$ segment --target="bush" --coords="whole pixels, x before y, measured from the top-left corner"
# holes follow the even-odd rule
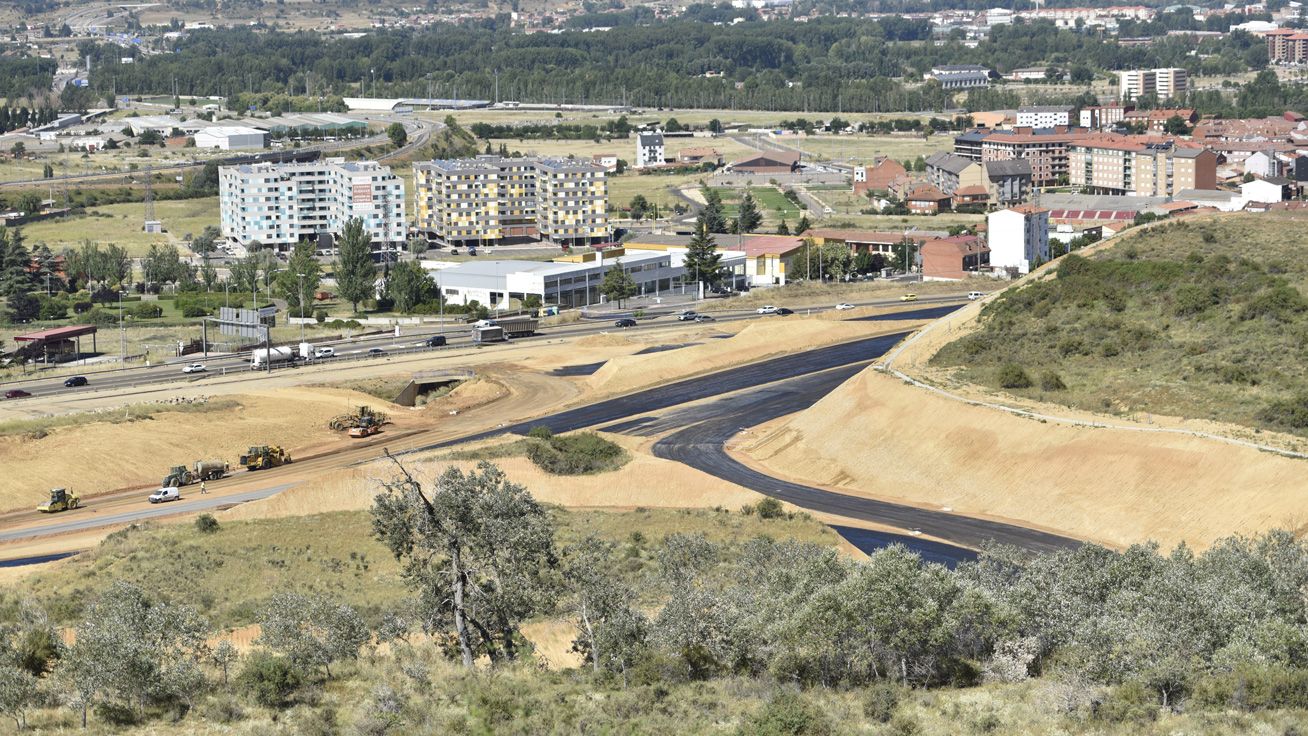
[[[101,702],[95,706],[94,711],[97,719],[105,723],[115,726],[130,726],[138,724],[138,715],[132,707],[117,703]]]
[[[1091,713],[1094,719],[1115,723],[1154,721],[1158,715],[1157,692],[1139,683],[1126,683],[1110,690],[1102,700],[1092,705]]]
[[[209,534],[215,533],[220,530],[220,525],[216,518],[209,514],[200,514],[195,521],[195,527],[200,533]]]
[[[1000,367],[997,379],[1000,387],[1008,389],[1020,389],[1032,387],[1032,382],[1030,377],[1022,367],[1014,363],[1007,363]]]
[[[1041,373],[1040,382],[1040,388],[1046,391],[1057,391],[1064,390],[1068,387],[1057,373],[1051,370],[1047,370]]]
[[[768,497],[757,502],[755,509],[760,517],[764,519],[774,519],[784,517],[784,509],[782,503],[777,498]]]
[[[239,687],[261,705],[272,708],[279,708],[285,705],[302,683],[300,676],[288,660],[264,651],[257,651],[248,657],[245,664],[236,680]]]
[[[876,722],[887,723],[891,720],[902,697],[902,687],[893,681],[887,680],[879,680],[870,687],[863,701],[863,711],[865,716]]]
[[[317,324],[322,325],[326,320],[327,314],[326,310],[322,309],[316,309],[314,313],[314,318]]]
[[[210,314],[209,310],[201,306],[192,304],[182,307],[182,316],[186,318],[196,318],[208,316]]]
[[[83,314],[90,311],[94,305],[92,301],[75,301],[72,305],[73,311],[77,314]]]
[[[527,436],[534,439],[548,440],[554,437],[552,430],[548,426],[542,425],[537,425],[530,429]]]
[[[1194,702],[1207,709],[1223,710],[1228,709],[1250,710],[1289,709],[1308,709],[1308,671],[1304,670],[1272,665],[1244,665],[1231,672],[1224,672],[1207,677],[1196,683],[1192,697]]]
[[[579,475],[618,469],[626,460],[626,452],[620,447],[591,431],[567,436],[552,436],[547,439],[537,438],[530,439],[527,454],[529,459],[536,465],[547,472],[559,475]]]
[[[67,318],[67,304],[62,301],[54,299],[42,299],[39,314],[41,320],[59,320]]]
[[[245,718],[245,713],[236,700],[230,697],[222,696],[209,701],[203,706],[201,713],[205,720],[225,724],[241,721]]]
[[[1302,430],[1308,427],[1308,393],[1302,393],[1292,398],[1274,401],[1256,414],[1258,419],[1271,425],[1285,428]]]
[[[137,319],[153,319],[162,317],[163,312],[162,308],[158,304],[147,302],[142,302],[125,308],[124,311],[129,315]]]
[[[117,325],[119,320],[116,312],[104,309],[99,307],[95,307],[85,314],[85,321],[98,326],[106,326]]]
[[[786,691],[773,698],[743,724],[738,733],[753,736],[826,736],[834,731],[832,722],[825,712],[800,695]]]

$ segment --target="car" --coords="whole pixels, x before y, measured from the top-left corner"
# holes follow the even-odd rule
[[[636,320],[632,318],[621,318],[615,321],[614,326],[620,328],[629,328],[638,326]]]
[[[335,357],[335,351],[333,347],[327,346],[319,347],[314,350],[314,359],[320,359]]]
[[[760,307],[756,310],[757,314],[763,315],[770,314],[774,314],[777,312],[778,308],[772,305],[767,305]]]
[[[477,256],[478,252],[476,247],[469,247],[467,250],[467,254],[470,256]]]
[[[703,322],[712,322],[716,321],[714,317],[706,314],[698,314],[694,319],[694,321],[702,323]]]
[[[694,321],[699,315],[693,311],[688,310],[677,314],[677,321]]]
[[[447,338],[443,335],[436,335],[430,337],[422,343],[424,347],[439,347],[447,345]]]
[[[65,380],[64,385],[66,387],[79,387],[88,385],[88,379],[83,376],[74,376]]]
[[[371,356],[377,356],[385,354],[385,350],[379,347],[375,347],[368,350],[367,354]]]
[[[775,315],[780,316],[786,316],[794,314],[794,311],[788,308],[778,308],[774,313]]]
[[[19,398],[30,397],[32,394],[20,389],[14,389],[4,392],[4,399],[15,399]]]
[[[158,489],[148,497],[149,502],[153,504],[178,500],[181,498],[180,493],[180,489],[176,487],[164,487]]]
[[[201,373],[206,371],[207,369],[205,365],[200,363],[194,363],[188,365],[183,368],[183,373],[188,374]]]
[[[847,303],[840,303],[835,306],[835,310],[849,310],[854,309],[854,305]]]
[[[982,298],[986,295],[982,292],[976,291],[972,291],[968,293],[967,298],[970,300],[977,300]]]
[[[917,301],[918,297],[915,293],[908,293],[910,294],[905,294],[900,297],[900,301],[904,302],[908,302]]]

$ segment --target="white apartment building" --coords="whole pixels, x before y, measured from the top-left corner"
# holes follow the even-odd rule
[[[990,248],[990,266],[995,269],[1014,269],[1020,274],[1028,274],[1033,266],[1050,259],[1049,240],[1049,211],[1032,205],[1022,205],[1017,207],[991,212],[988,216],[988,244]]]
[[[566,244],[590,244],[609,240],[610,232],[607,220],[608,193],[605,167],[588,161],[481,156],[471,159],[433,161],[414,165],[416,230],[450,245],[495,245],[507,240],[540,238]]]
[[[374,244],[382,247],[404,242],[406,229],[404,183],[386,167],[373,162],[347,162],[342,158],[331,158],[320,161],[282,164],[264,163],[219,168],[219,190],[222,234],[228,240],[245,245],[255,242],[283,251],[290,250],[302,239],[320,241],[339,237],[347,221],[354,218],[361,219]]]
[[[665,161],[665,146],[663,133],[657,131],[648,133],[638,133],[636,141],[636,157],[635,168],[640,169],[663,165]]]
[[[1173,99],[1182,99],[1188,89],[1188,76],[1185,68],[1160,68],[1145,70],[1129,70],[1121,72],[1119,77],[1120,91],[1120,99],[1124,101],[1135,101],[1141,96],[1153,94],[1161,101]]]
[[[1017,127],[1047,128],[1057,126],[1067,126],[1071,124],[1073,110],[1072,106],[1055,105],[1051,106],[1031,106],[1019,107],[1016,114],[1016,123]]]

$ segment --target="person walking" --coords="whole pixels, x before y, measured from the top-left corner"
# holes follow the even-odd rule
[[[203,479],[200,485],[200,491],[201,495],[205,495],[207,494],[207,490],[205,482]]]

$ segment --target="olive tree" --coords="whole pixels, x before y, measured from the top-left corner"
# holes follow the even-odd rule
[[[306,595],[290,592],[279,592],[271,597],[265,606],[260,617],[261,632],[259,643],[285,654],[294,665],[305,671],[322,667],[327,677],[331,677],[330,665],[334,661],[357,658],[360,648],[368,641],[370,634],[361,617],[352,607],[321,595]]]

